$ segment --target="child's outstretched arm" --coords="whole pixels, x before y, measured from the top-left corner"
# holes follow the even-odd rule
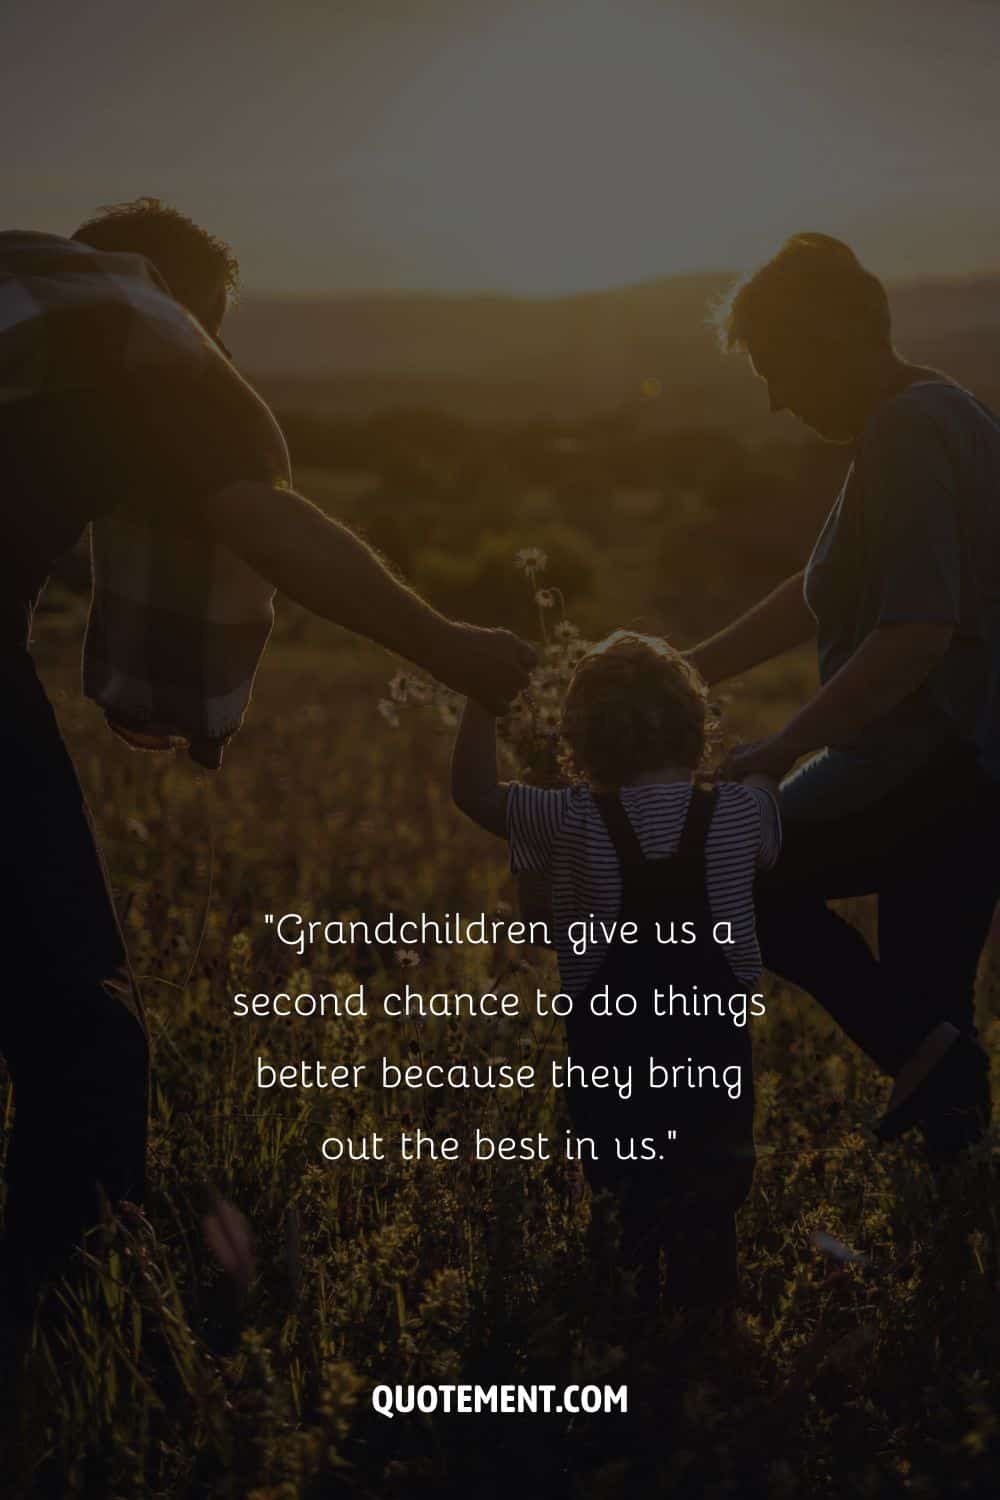
[[[480,826],[502,838],[507,836],[506,814],[508,790],[499,780],[496,749],[496,721],[493,715],[472,700],[467,700],[460,723],[453,752],[451,775],[453,799],[459,809]]]

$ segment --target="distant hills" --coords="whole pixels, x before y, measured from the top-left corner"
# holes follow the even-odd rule
[[[490,296],[380,295],[293,299],[246,296],[228,326],[227,337],[242,368],[275,403],[346,415],[391,407],[434,408],[477,419],[566,419],[644,401],[651,421],[662,425],[724,424],[777,433],[773,421],[767,423],[763,391],[748,375],[743,361],[719,354],[708,311],[732,279],[725,272],[675,277],[612,291],[554,299],[524,299]],[[897,344],[906,355],[940,366],[991,401],[1000,393],[1000,272],[955,279],[925,278],[891,287]]]

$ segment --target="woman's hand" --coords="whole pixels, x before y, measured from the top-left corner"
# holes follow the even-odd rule
[[[878,625],[840,668],[775,736],[736,747],[726,758],[720,774],[737,780],[756,770],[782,777],[802,755],[825,746],[848,746],[857,734],[888,712],[923,683],[947,651],[955,631],[954,623],[913,621]]]
[[[726,780],[741,781],[753,774],[761,774],[780,782],[799,757],[778,734],[764,739],[739,744],[727,753],[719,769],[719,778]]]

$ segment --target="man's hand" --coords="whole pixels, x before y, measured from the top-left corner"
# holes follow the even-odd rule
[[[783,740],[779,734],[765,739],[739,744],[727,753],[719,769],[719,778],[725,780],[741,781],[754,774],[764,775],[779,783],[799,757]]]
[[[507,630],[483,628],[467,624],[453,623],[447,629],[432,658],[424,662],[428,669],[442,683],[479,704],[493,715],[499,716],[506,712],[512,700],[527,686],[530,674],[537,661],[537,653],[532,646]]]
[[[513,698],[525,687],[536,656],[532,648],[507,631],[484,629],[447,620],[396,577],[361,538],[299,494],[274,483],[248,481],[232,485],[203,503],[203,515],[217,538],[284,593],[314,613],[381,644],[429,672],[440,681],[494,713],[503,713]]]

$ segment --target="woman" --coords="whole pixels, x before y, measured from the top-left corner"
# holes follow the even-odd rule
[[[711,684],[740,673],[815,635],[821,688],[776,735],[734,751],[724,772],[735,777],[761,770],[782,778],[783,857],[758,883],[758,922],[766,967],[812,993],[896,1083],[878,1134],[887,1140],[918,1124],[932,1158],[948,1157],[982,1137],[990,1115],[987,1059],[975,1040],[973,1008],[976,968],[1000,891],[1000,518],[1000,426],[995,415],[945,374],[904,361],[892,347],[886,290],[844,244],[823,235],[802,234],[733,290],[719,316],[725,347],[744,350],[768,386],[772,411],[789,410],[829,441],[851,444],[853,463],[806,566],[722,632],[693,649],[691,659]],[[878,893],[878,961],[856,929],[827,907],[829,899]],[[818,752],[792,775],[791,768],[808,752]]]

